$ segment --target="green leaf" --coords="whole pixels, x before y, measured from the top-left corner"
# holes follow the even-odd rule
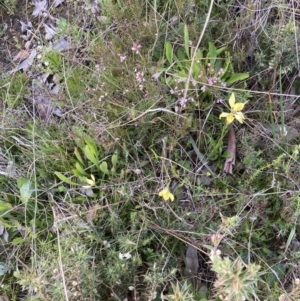
[[[77,177],[82,177],[82,174],[76,169],[72,169],[73,174]]]
[[[291,243],[291,242],[295,235],[296,231],[296,227],[294,226],[291,230],[286,244],[285,253],[286,253]]]
[[[85,171],[82,167],[77,161],[75,165],[76,166],[76,170],[78,171],[81,176],[86,176],[87,175]]]
[[[230,158],[231,156],[230,152],[229,152],[226,150],[222,155],[223,158]]]
[[[200,66],[199,64],[195,62],[193,66],[192,75],[194,79],[197,79],[200,73]]]
[[[186,54],[188,58],[190,58],[189,49],[189,37],[188,28],[186,24],[184,26],[184,45]]]
[[[86,145],[83,150],[85,155],[88,159],[90,161],[94,164],[97,165],[99,160],[98,161],[97,150],[95,148],[90,145]]]
[[[17,179],[17,185],[19,189],[23,186],[23,183],[24,185],[27,181],[27,178],[21,177]]]
[[[4,201],[0,200],[0,213],[1,215],[12,209],[12,205],[11,204]]]
[[[223,67],[224,72],[223,73],[221,77],[221,80],[224,82],[228,75],[228,72],[229,74],[231,67],[230,54],[227,50],[225,53],[225,63]]]
[[[100,169],[104,174],[109,175],[110,174],[108,170],[108,166],[106,161],[103,161],[100,165]]]
[[[232,75],[229,80],[226,81],[226,84],[229,85],[230,85],[238,81],[246,79],[250,76],[249,75],[248,73],[236,73]]]
[[[119,157],[115,154],[114,154],[111,159],[112,164],[115,169],[117,164],[118,158]]]
[[[184,52],[183,48],[179,48],[177,51],[177,56],[179,61],[183,61],[182,62],[186,60],[187,57],[186,56]]]
[[[23,243],[24,241],[25,243],[25,239],[21,238],[23,237],[18,237],[14,239],[13,238],[12,244],[15,245],[19,245]]]
[[[172,46],[170,42],[166,42],[165,45],[165,52],[167,59],[170,65],[171,63],[172,65],[173,57],[173,51]]]
[[[85,143],[86,143],[94,154],[98,156],[98,150],[96,145],[93,139],[87,135],[84,138]]]
[[[225,47],[222,47],[216,50],[216,53],[218,57],[223,51],[227,49],[227,46],[223,46]]]
[[[208,170],[212,175],[216,175],[215,174],[210,168],[208,165],[208,162],[206,156],[201,153],[198,148],[198,147],[192,137],[191,136],[189,141],[190,141],[197,156],[200,161]]]
[[[74,153],[77,159],[80,163],[80,164],[84,165],[84,162],[77,148],[76,147]]]
[[[210,60],[211,65],[213,68],[217,57],[217,50],[215,46],[212,42],[209,42],[209,48],[208,57]]]
[[[29,180],[28,180],[21,186],[20,191],[20,199],[22,202],[22,203],[26,204],[29,200],[34,190],[33,183]]]
[[[184,69],[186,66],[187,61],[186,61],[185,57],[183,61],[178,58],[174,53],[172,59],[176,62],[176,66],[181,69]]]
[[[183,78],[187,78],[187,74],[188,75],[186,70],[180,70],[177,74],[178,77]]]
[[[62,181],[68,184],[73,185],[79,186],[79,184],[72,181],[62,174],[63,173],[58,172],[54,172],[55,175]]]
[[[195,59],[198,60],[204,59],[203,58],[203,53],[201,49],[198,49],[198,51],[196,53]]]

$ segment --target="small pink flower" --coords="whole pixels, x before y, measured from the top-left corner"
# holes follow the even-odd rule
[[[136,72],[136,75],[135,76],[138,83],[141,83],[145,81],[144,77],[144,73],[142,72]]]
[[[218,71],[218,75],[223,75],[224,73],[224,69],[222,68]]]
[[[206,90],[206,86],[202,86],[200,90],[203,92],[207,91]]]
[[[141,45],[134,42],[133,45],[134,46],[130,49],[133,51],[137,54],[139,54],[139,50],[142,46]]]
[[[209,85],[213,85],[213,84],[217,83],[218,79],[215,77],[211,77],[209,78],[208,79],[208,83]]]
[[[217,99],[216,102],[218,104],[224,104],[224,100],[221,98],[219,99]]]
[[[120,62],[124,62],[127,58],[126,55],[118,54],[119,58],[120,58]]]

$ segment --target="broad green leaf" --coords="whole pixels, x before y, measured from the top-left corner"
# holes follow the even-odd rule
[[[21,186],[20,191],[20,199],[22,202],[22,203],[26,204],[29,200],[34,190],[33,183],[29,180],[28,180]]]
[[[76,169],[72,169],[73,174],[77,177],[82,177],[83,175]]]
[[[24,185],[22,184],[25,184],[26,183],[28,179],[23,177],[19,178],[17,180],[17,185],[19,189]]]
[[[86,174],[85,170],[83,169],[81,165],[77,162],[76,161],[75,167],[76,165],[76,170],[82,175],[80,176],[85,176]]]
[[[199,64],[195,62],[193,65],[192,75],[195,80],[197,80],[200,73],[200,66]]]
[[[112,155],[111,161],[114,168],[116,168],[117,163],[118,159],[118,157],[115,153],[114,155]]]
[[[3,214],[8,211],[12,209],[12,205],[11,204],[4,201],[0,200],[0,214]]]
[[[110,174],[108,170],[108,166],[106,161],[103,161],[100,165],[100,169],[104,174],[109,175]]]
[[[184,45],[186,54],[188,58],[190,58],[189,49],[189,37],[188,28],[186,24],[184,26]]]
[[[166,82],[167,86],[174,87],[175,86],[174,77],[172,76],[170,76],[166,78]]]
[[[177,56],[179,61],[183,61],[182,62],[186,60],[187,58],[183,50],[183,48],[179,48],[177,51]]]
[[[25,243],[25,239],[21,238],[23,237],[18,237],[14,239],[13,238],[12,244],[15,245],[19,245],[23,243],[24,241]]]
[[[230,152],[229,152],[226,150],[222,155],[223,158],[230,158],[231,156]]]
[[[201,49],[198,49],[196,53],[195,59],[198,60],[204,59],[203,58],[203,53]]]
[[[229,52],[225,52],[225,57],[226,55],[225,62],[225,66],[223,66],[224,71],[221,77],[221,78],[223,82],[225,78],[226,79],[229,72],[230,72],[231,68],[230,54]]]
[[[267,280],[269,284],[273,286],[276,283],[278,283],[278,279],[283,279],[286,274],[287,271],[285,270],[287,269],[284,263],[283,264],[279,263],[272,266],[272,271],[273,272],[267,273]]]
[[[185,58],[182,62],[174,53],[173,55],[173,59],[176,63],[176,66],[181,69],[184,69],[185,67],[185,66],[184,62],[186,62]]]
[[[215,46],[212,42],[209,42],[209,50],[208,57],[210,60],[211,65],[213,68],[217,57],[217,50]]]
[[[98,153],[96,144],[95,143],[92,138],[87,135],[85,135],[84,140],[85,142],[90,148],[94,153]]]
[[[229,80],[226,81],[226,84],[229,85],[230,85],[238,81],[246,79],[249,77],[249,74],[245,73],[236,73],[232,75]]]
[[[98,161],[97,150],[95,148],[90,145],[86,145],[84,148],[84,153],[88,159],[90,161],[94,164],[97,165],[99,160]]]
[[[172,46],[170,42],[166,42],[165,45],[165,52],[167,59],[170,65],[171,63],[172,65],[173,57],[173,51]]]
[[[223,46],[225,47],[222,47],[216,50],[216,52],[217,56],[221,54],[223,51],[227,49],[227,46]]]
[[[210,168],[208,165],[208,162],[206,156],[201,153],[198,148],[198,147],[192,137],[190,137],[190,141],[197,156],[200,161],[204,166],[205,164],[205,166],[212,175],[216,175],[215,174]]]
[[[79,184],[72,181],[62,174],[63,173],[58,172],[54,172],[57,177],[62,181],[68,184],[73,185],[79,186]]]
[[[187,71],[185,70],[180,70],[177,74],[178,77],[183,78],[187,78]]]
[[[74,153],[77,159],[80,163],[80,164],[84,165],[83,159],[82,158],[77,148],[76,147]]]

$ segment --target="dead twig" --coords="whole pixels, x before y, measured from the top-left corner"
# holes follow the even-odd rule
[[[229,173],[232,174],[233,172],[233,166],[235,165],[236,155],[236,139],[234,130],[232,126],[229,129],[228,142],[227,151],[230,155],[230,157],[226,158],[223,169],[225,173]]]

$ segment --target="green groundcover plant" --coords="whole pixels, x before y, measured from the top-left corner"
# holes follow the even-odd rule
[[[299,148],[298,71],[299,67],[298,42],[299,29],[298,4],[294,1],[239,1],[159,0],[51,1],[35,0],[31,1],[0,1],[2,52],[6,54],[1,62],[0,93],[1,120],[0,135],[0,300],[196,300],[200,301],[243,300],[300,300],[299,241],[300,196],[299,191]]]

